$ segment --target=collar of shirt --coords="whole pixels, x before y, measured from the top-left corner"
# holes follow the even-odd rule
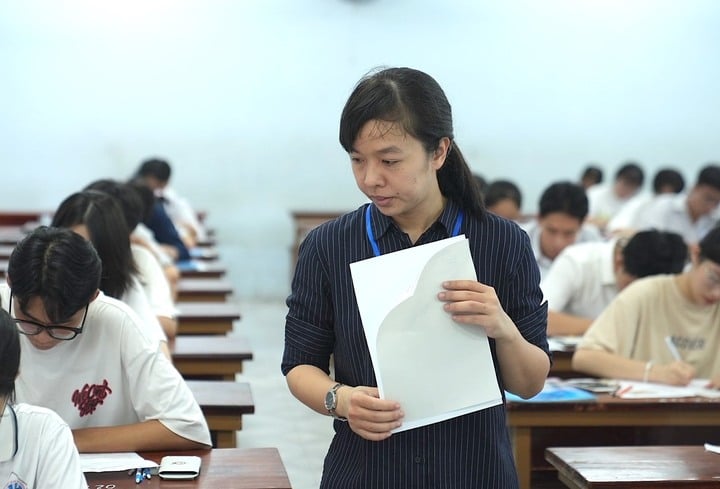
[[[403,233],[391,218],[383,214],[373,204],[367,204],[372,206],[370,211],[371,217],[371,224],[373,233],[378,240],[382,238],[391,228]],[[459,210],[459,206],[448,198],[446,204],[441,214],[435,224],[440,223],[444,228],[448,238],[454,226]]]

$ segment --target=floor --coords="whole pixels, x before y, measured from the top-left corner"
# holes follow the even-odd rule
[[[315,413],[295,399],[289,391],[280,369],[284,337],[284,321],[286,310],[284,301],[270,302],[239,301],[243,318],[236,323],[234,333],[243,335],[248,339],[253,349],[254,359],[244,364],[243,373],[237,376],[237,381],[250,382],[255,404],[255,414],[243,416],[243,427],[237,437],[239,447],[278,447],[294,489],[318,489],[323,460],[332,436],[332,419]]]

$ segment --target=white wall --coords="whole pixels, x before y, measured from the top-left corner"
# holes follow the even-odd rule
[[[168,0],[0,2],[0,162],[4,181],[0,209],[53,209],[61,199],[96,177],[128,177],[141,159],[152,154],[169,158],[175,171],[173,182],[197,207],[208,210],[239,295],[246,297],[283,297],[287,294],[292,238],[291,209],[352,209],[364,201],[352,182],[347,158],[337,142],[337,125],[342,106],[358,77],[376,65],[408,65],[428,71],[442,84],[454,108],[457,141],[476,171],[490,178],[508,177],[517,181],[526,196],[525,212],[533,212],[541,190],[553,179],[578,178],[581,167],[591,160],[602,164],[608,177],[624,159],[634,158],[650,172],[668,163],[680,168],[690,183],[704,162],[718,160],[720,55],[720,3],[713,0],[557,0],[504,2],[471,0],[241,0],[184,2]]]

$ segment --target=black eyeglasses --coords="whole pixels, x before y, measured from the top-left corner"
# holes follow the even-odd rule
[[[42,331],[46,331],[52,338],[60,340],[73,340],[77,335],[82,333],[87,314],[89,307],[89,302],[85,308],[82,321],[79,327],[73,327],[54,325],[45,325],[32,320],[13,318],[17,328],[20,333],[29,336],[39,335]],[[9,308],[9,313],[12,317],[12,312],[13,298],[11,293]]]

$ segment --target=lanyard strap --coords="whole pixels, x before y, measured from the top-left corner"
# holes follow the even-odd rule
[[[372,203],[366,207],[365,215],[366,231],[368,239],[372,247],[374,255],[376,257],[381,255],[380,249],[372,229],[371,216],[370,210],[372,206]],[[451,237],[454,237],[459,235],[462,226],[464,215],[464,213],[461,209],[458,213],[452,232]]]

